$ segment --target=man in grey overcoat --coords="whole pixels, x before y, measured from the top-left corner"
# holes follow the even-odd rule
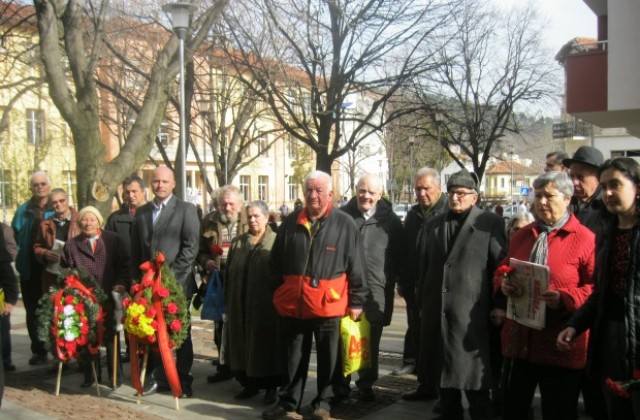
[[[427,360],[428,377],[440,379],[440,392],[444,418],[451,420],[463,420],[463,412],[460,394],[464,391],[469,402],[469,411],[472,419],[491,419],[490,316],[493,273],[506,252],[506,238],[503,219],[494,213],[483,211],[475,206],[478,199],[478,178],[464,169],[452,175],[447,183],[449,212],[435,217],[424,227],[424,234],[429,236],[424,242],[423,263],[417,287],[418,304],[421,309],[421,357]]]

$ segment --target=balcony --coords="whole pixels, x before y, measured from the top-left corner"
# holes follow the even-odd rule
[[[602,44],[603,48],[595,49],[591,49],[584,52],[571,54],[567,56],[565,60],[566,84],[566,109],[568,113],[583,119],[590,120],[581,114],[607,112],[607,96],[608,70],[606,44]]]

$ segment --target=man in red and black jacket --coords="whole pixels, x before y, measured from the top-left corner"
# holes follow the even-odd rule
[[[367,284],[365,278],[364,255],[359,231],[353,219],[345,213],[333,210],[331,204],[333,194],[331,176],[321,171],[314,171],[305,180],[305,207],[289,216],[280,227],[271,255],[272,271],[275,291],[273,301],[276,308],[281,317],[281,338],[287,361],[284,375],[288,382],[281,390],[278,404],[262,413],[265,419],[284,419],[288,413],[299,410],[307,376],[312,340],[315,337],[317,356],[317,394],[308,410],[312,418],[329,419],[330,411],[327,394],[337,358],[340,318],[348,314],[355,320],[360,316],[367,294]]]

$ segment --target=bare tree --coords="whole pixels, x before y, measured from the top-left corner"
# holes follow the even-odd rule
[[[212,48],[209,56],[200,63],[209,67],[199,74],[209,73],[208,77],[202,77],[196,81],[195,90],[205,99],[200,101],[201,111],[206,123],[204,133],[209,147],[212,151],[218,185],[226,185],[231,183],[241,169],[251,164],[263,153],[267,153],[277,140],[282,139],[284,132],[274,119],[268,106],[252,93],[260,87],[253,85],[256,81],[244,80],[242,74],[236,73],[221,50]],[[252,153],[251,145],[255,145],[256,153]]]
[[[74,140],[78,186],[79,205],[93,204],[108,212],[108,200],[124,177],[141,166],[156,140],[158,127],[165,116],[167,105],[175,89],[175,77],[179,70],[177,36],[170,36],[170,29],[161,27],[160,4],[150,14],[148,4],[144,14],[151,17],[145,22],[111,8],[108,0],[85,1],[81,0],[34,0],[40,49],[50,96],[64,119],[68,123]],[[103,104],[99,90],[105,88],[105,84],[97,81],[114,68],[137,76],[140,83],[134,87],[137,94],[128,98],[132,108],[137,109],[135,119],[116,156],[108,162],[104,160],[106,148],[102,138],[101,113]],[[226,4],[226,0],[215,0],[194,18],[185,38],[185,61],[189,62]],[[127,13],[143,7],[126,3]],[[125,47],[131,50],[137,49],[138,55],[122,54]]]
[[[233,9],[225,11],[224,22],[234,48],[228,56],[240,73],[248,75],[245,79],[258,82],[254,94],[269,105],[276,119],[291,136],[309,146],[316,153],[316,168],[329,172],[334,160],[357,147],[361,141],[410,109],[400,107],[387,110],[387,102],[410,79],[427,70],[433,65],[431,57],[415,53],[446,20],[450,6],[445,2],[429,0],[353,0],[340,2],[331,0],[298,1],[294,0],[265,0],[257,1],[238,1]],[[343,107],[352,94],[367,98],[358,104],[358,113],[346,114]],[[344,121],[354,128],[346,134],[342,129]]]
[[[532,3],[507,10],[501,10],[482,0],[464,0],[461,11],[455,15],[453,26],[449,28],[446,45],[435,45],[442,64],[435,70],[416,79],[417,97],[422,104],[422,119],[435,121],[437,113],[443,115],[440,130],[435,130],[422,124],[423,135],[436,139],[447,151],[450,157],[462,166],[456,148],[471,158],[475,172],[482,178],[493,147],[498,146],[507,132],[517,133],[523,130],[515,116],[515,112],[551,99],[557,83],[551,55],[544,48],[541,43],[544,25],[536,14]],[[427,50],[426,55],[432,54],[433,50]]]

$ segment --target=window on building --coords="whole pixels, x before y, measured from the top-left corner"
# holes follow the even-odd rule
[[[297,142],[293,139],[289,137],[287,140],[287,149],[288,157],[291,159],[296,159],[297,157]]]
[[[293,177],[289,176],[288,179],[288,200],[293,200],[297,199],[297,186],[295,182],[294,181]]]
[[[4,171],[0,171],[0,205],[4,207],[13,205],[12,197],[12,193],[11,172],[7,170],[2,170]]]
[[[240,177],[239,188],[242,194],[244,202],[245,201],[249,201],[251,200],[251,196],[250,192],[251,188],[251,177],[248,175],[241,175]]]
[[[268,200],[268,176],[258,176],[258,199],[267,202]]]
[[[501,188],[505,188],[505,179],[506,178],[502,177],[500,179],[500,186]]]
[[[268,157],[268,143],[266,135],[261,135],[257,140],[258,154],[259,156],[264,157]]]
[[[26,120],[27,138],[28,144],[35,145],[41,143],[44,139],[44,111],[37,109],[26,109]]]
[[[77,202],[77,185],[76,172],[74,171],[65,170],[63,173],[63,178],[64,188],[67,192],[70,198],[71,198],[70,203],[72,205]]]
[[[7,121],[7,125],[5,129],[0,131],[0,143],[3,143],[8,142],[9,135],[8,134],[10,130],[11,125],[10,118],[8,118]],[[0,118],[3,116],[6,109],[6,107],[0,106]]]
[[[160,125],[159,129],[158,130],[158,139],[163,146],[168,146],[170,142],[169,127],[168,121],[164,120],[163,120]]]
[[[615,151],[611,151],[611,158],[620,157],[629,157],[636,158],[640,157],[640,150],[635,149],[637,150],[627,150]]]

